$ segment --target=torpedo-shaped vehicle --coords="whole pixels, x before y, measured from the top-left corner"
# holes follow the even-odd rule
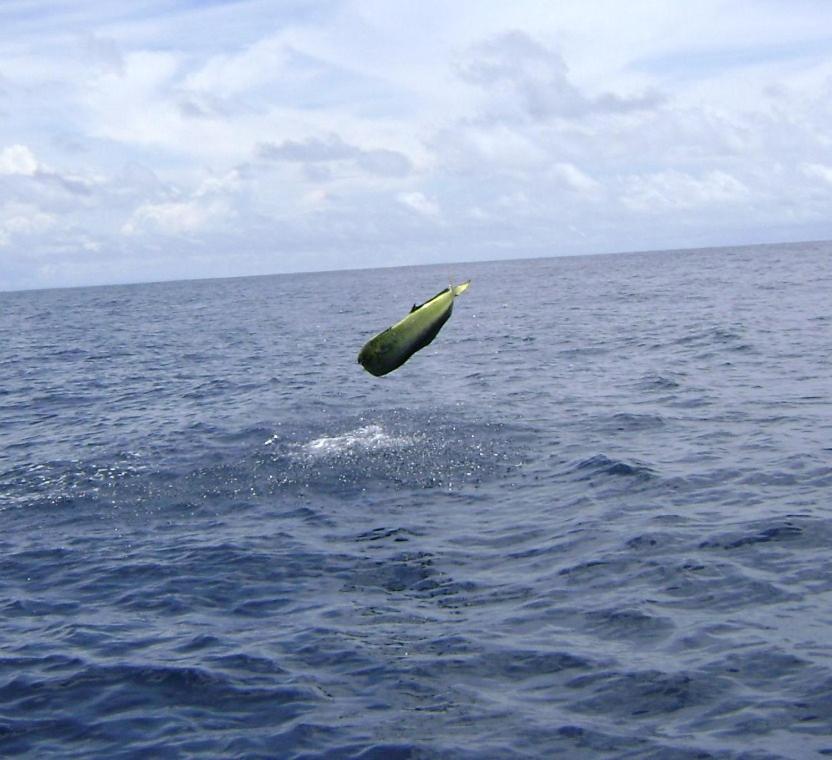
[[[421,305],[414,305],[409,314],[397,323],[370,339],[363,347],[358,356],[358,362],[370,373],[376,376],[386,375],[401,366],[417,351],[431,343],[451,315],[455,298],[469,288],[470,280],[456,286],[451,285]]]

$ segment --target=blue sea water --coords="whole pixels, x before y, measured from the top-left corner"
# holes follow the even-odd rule
[[[832,754],[832,243],[518,261],[0,294],[0,754],[31,757],[458,758],[807,758]],[[449,282],[474,279],[437,340],[389,377],[373,379],[355,361],[362,342]]]

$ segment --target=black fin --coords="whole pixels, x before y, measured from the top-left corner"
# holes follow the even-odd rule
[[[412,309],[411,308],[411,313],[417,309],[431,302],[431,301],[449,291],[447,287],[438,293],[434,296],[421,304],[417,305],[415,303]]]

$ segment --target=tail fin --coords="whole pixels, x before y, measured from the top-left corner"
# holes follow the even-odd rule
[[[454,296],[458,296],[467,290],[469,286],[471,281],[469,280],[456,286],[452,286],[452,289]]]

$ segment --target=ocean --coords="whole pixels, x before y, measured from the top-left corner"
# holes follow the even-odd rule
[[[809,244],[528,260],[9,293],[0,298],[0,755],[39,758],[748,758],[807,758],[832,753],[832,244]],[[355,363],[361,344],[443,287],[470,277],[473,283],[436,340],[392,375],[377,380]]]

